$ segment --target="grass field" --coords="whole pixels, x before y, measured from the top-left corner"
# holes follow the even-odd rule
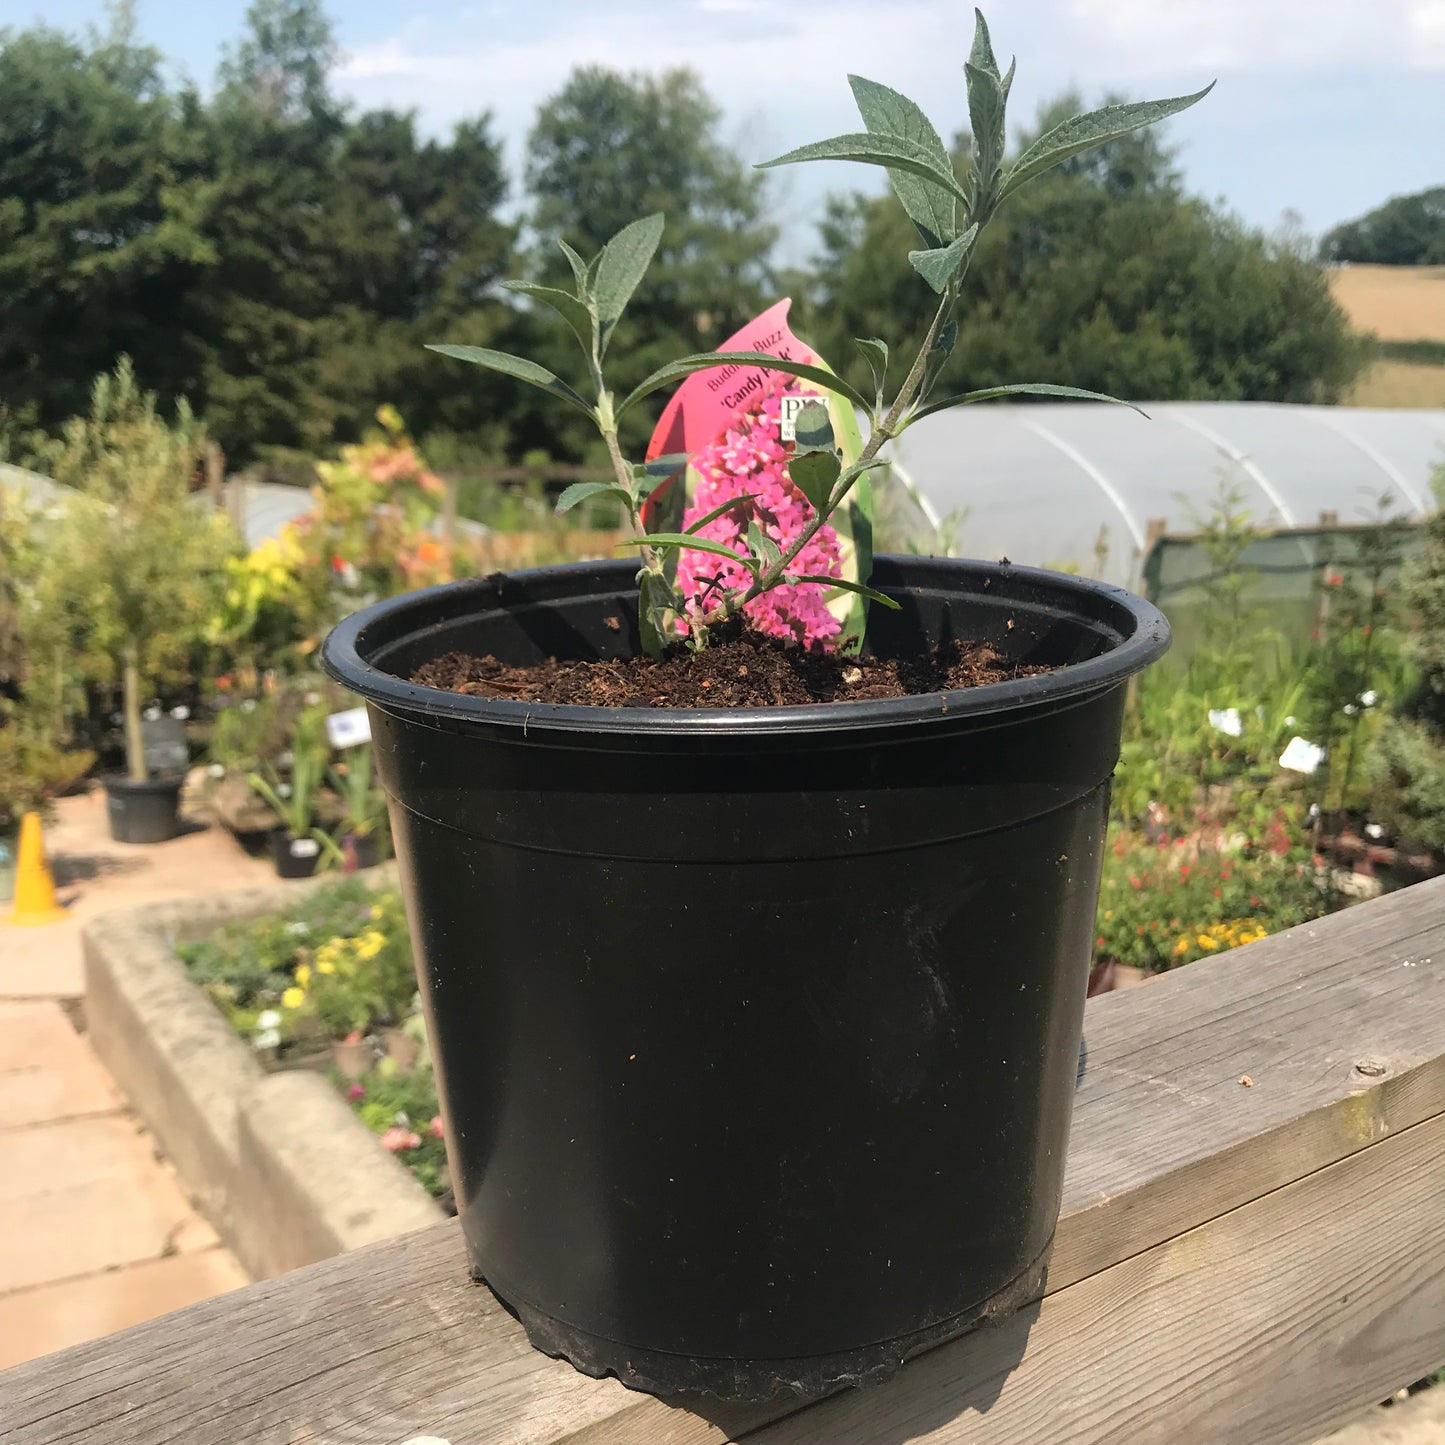
[[[1357,330],[1373,333],[1385,342],[1445,342],[1445,267],[1398,267],[1354,265],[1330,270],[1329,279],[1332,293]],[[1445,365],[1383,358],[1374,362],[1346,398],[1349,405],[1372,407],[1445,408]]]

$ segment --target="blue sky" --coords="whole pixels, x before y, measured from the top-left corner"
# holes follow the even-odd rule
[[[997,51],[1023,55],[1010,109],[1015,118],[1031,118],[1037,104],[1073,83],[1093,101],[1107,87],[1141,98],[1182,93],[1218,77],[1216,93],[1170,126],[1191,190],[1223,201],[1252,224],[1274,229],[1289,209],[1315,234],[1396,194],[1445,182],[1445,0],[992,0],[988,12]],[[749,0],[330,0],[344,54],[337,87],[361,105],[415,108],[425,129],[441,132],[459,117],[491,109],[515,168],[534,109],[581,62],[651,70],[690,64],[726,110],[725,135],[744,156],[760,158],[858,124],[844,76],[855,71],[912,94],[949,135],[966,120],[961,67],[972,11],[957,0],[841,0],[805,5]],[[140,31],[192,79],[209,86],[222,46],[240,31],[246,0],[137,0]],[[792,256],[805,254],[812,241],[810,218],[821,188],[878,185],[876,174],[842,165],[799,168],[776,181],[775,204]],[[103,0],[0,0],[0,25],[25,25],[40,20],[73,31],[104,19]]]

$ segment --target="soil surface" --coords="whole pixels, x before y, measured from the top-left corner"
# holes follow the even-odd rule
[[[675,708],[761,707],[894,698],[977,686],[1050,671],[1047,667],[1015,665],[985,643],[947,642],[925,655],[908,658],[861,658],[809,650],[753,631],[713,629],[707,648],[696,656],[680,648],[657,663],[645,657],[610,661],[549,661],[535,666],[515,667],[487,658],[451,652],[417,669],[412,682],[464,694],[554,704]]]

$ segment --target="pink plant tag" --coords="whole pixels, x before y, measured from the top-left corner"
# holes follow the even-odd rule
[[[848,401],[809,382],[758,366],[731,364],[691,375],[668,402],[649,445],[647,459],[686,453],[687,469],[652,498],[647,507],[647,523],[656,530],[683,530],[732,497],[750,497],[699,529],[698,535],[745,555],[748,524],[755,522],[784,551],[814,518],[813,508],[787,474],[786,463],[794,448],[791,420],[802,399],[814,398],[827,404],[844,467],[856,459],[862,447],[857,420]],[[750,624],[763,632],[830,650],[856,651],[863,639],[866,599],[841,589],[811,582],[779,586],[747,605]],[[865,582],[871,569],[871,488],[866,474],[793,562],[789,573]],[[791,301],[785,297],[721,344],[719,351],[755,351],[827,368],[826,362],[792,333],[787,323]],[[744,588],[750,579],[740,560],[736,565],[712,554],[683,548],[677,556],[676,577],[685,598],[706,609],[722,591]]]

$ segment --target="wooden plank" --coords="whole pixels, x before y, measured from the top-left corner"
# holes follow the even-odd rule
[[[1084,1073],[1076,1103],[1061,1223],[1049,1283],[1055,1290],[1445,1109],[1445,878],[1402,891],[1168,975],[1146,987],[1092,999],[1086,1011]]]
[[[1145,988],[1092,1000],[1086,1013],[1086,1053],[1051,1290],[1154,1255],[1156,1246],[1354,1155],[1363,1162],[1411,1126],[1445,1112],[1445,880],[1438,880],[1179,972]],[[639,1440],[671,1445],[730,1439],[777,1416],[748,1409],[705,1416],[584,1377],[528,1349],[518,1327],[485,1290],[468,1285],[453,1224],[342,1257],[0,1376],[0,1439],[32,1445],[146,1445],[181,1437],[189,1444],[339,1439],[388,1445],[428,1433],[461,1445],[616,1445]],[[999,1335],[944,1347],[937,1357],[959,1361],[958,1349],[998,1348]],[[931,1358],[910,1364],[898,1389],[931,1379]],[[1358,1062],[1384,1065],[1384,1073],[1359,1073]]]
[[[886,1386],[840,1396],[747,1437],[750,1445],[1145,1445],[1228,1442],[1244,1445],[1287,1445],[1314,1440],[1334,1423],[1445,1362],[1445,1121],[1442,1115],[1060,1292],[994,1330],[973,1334],[924,1356]]]

